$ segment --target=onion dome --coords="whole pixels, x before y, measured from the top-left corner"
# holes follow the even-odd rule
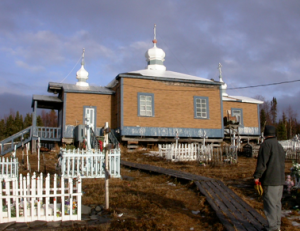
[[[220,62],[218,67],[219,71],[219,77],[220,81],[222,84],[221,86],[222,96],[228,96],[227,92],[226,94],[227,84],[223,81],[222,77],[222,73],[221,68],[222,66]]]
[[[84,65],[84,55],[85,49],[83,49],[82,60],[81,64],[81,68],[77,71],[76,77],[78,80],[79,81],[75,84],[78,86],[88,86],[90,85],[86,82],[88,78],[88,72],[85,70]]]
[[[154,25],[154,37],[153,42],[152,40],[154,46],[147,51],[145,55],[147,63],[148,63],[147,69],[152,70],[156,70],[165,71],[166,69],[166,68],[163,64],[163,63],[165,60],[165,52],[161,49],[156,46],[157,42],[156,37],[156,25]]]

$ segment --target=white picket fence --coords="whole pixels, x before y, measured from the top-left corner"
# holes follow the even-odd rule
[[[83,178],[105,178],[105,153],[98,150],[87,150],[73,149],[71,150],[61,149],[61,158],[59,162],[62,177],[66,178],[71,177],[77,176],[78,174]],[[120,168],[120,149],[110,149],[108,153],[109,164],[108,169],[110,177],[119,178],[121,177]]]
[[[232,164],[233,163],[237,163],[238,159],[237,150],[237,146],[227,146],[220,148],[214,149],[212,144],[208,145],[196,144],[159,144],[159,156],[167,159],[173,161],[198,161],[202,163],[210,163],[217,164],[228,163]]]
[[[11,178],[18,177],[18,173],[19,167],[18,159],[16,158],[10,158],[0,157],[0,178]]]
[[[201,145],[198,149],[198,161],[207,163],[211,162],[214,152],[212,143],[211,145]]]
[[[159,156],[162,157],[166,158],[167,160],[176,161],[207,161],[211,160],[212,153],[213,149],[213,145],[208,145],[204,146],[200,144],[195,143],[195,144],[160,144],[158,145],[159,149]]]
[[[13,221],[18,222],[29,222],[37,220],[52,221],[81,220],[81,199],[82,195],[81,190],[81,180],[80,176],[74,179],[70,178],[66,179],[62,178],[59,180],[56,174],[52,177],[54,181],[50,182],[50,174],[48,174],[44,181],[42,172],[38,177],[34,172],[31,177],[28,172],[27,177],[20,175],[19,178],[9,178],[7,179],[1,178],[0,187],[0,207],[2,210],[0,214],[0,223]]]
[[[295,151],[300,149],[300,145],[299,141],[291,140],[285,140],[283,141],[278,141],[282,146],[285,151],[287,150],[291,150]]]

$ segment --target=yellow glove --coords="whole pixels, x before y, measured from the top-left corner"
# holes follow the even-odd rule
[[[257,191],[260,196],[264,195],[263,194],[263,189],[261,185],[261,182],[257,181],[255,181],[255,186],[254,187],[256,191]]]

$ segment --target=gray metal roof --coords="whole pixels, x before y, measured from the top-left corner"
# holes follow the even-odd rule
[[[63,101],[56,96],[40,95],[33,95],[32,99],[35,100],[44,101],[57,102],[61,102]]]
[[[63,102],[62,99],[58,98],[57,96],[41,95],[33,95],[32,98],[32,102],[31,106],[33,109],[34,101],[37,101],[38,103],[38,107],[43,107],[44,109],[45,105],[55,105],[59,104]]]
[[[99,86],[77,86],[76,84],[72,84],[60,83],[49,82],[48,87],[48,92],[58,92],[62,90],[63,88],[64,92],[86,93],[95,94],[114,94],[115,92],[105,87]]]
[[[195,76],[185,74],[171,71],[165,71],[151,70],[145,69],[143,70],[135,71],[124,73],[119,74],[116,78],[111,81],[106,87],[110,88],[114,86],[119,78],[122,77],[136,78],[143,79],[159,80],[166,81],[171,81],[180,82],[193,83],[211,85],[221,85],[222,83],[215,81]]]
[[[244,96],[233,96],[227,95],[229,96],[222,96],[223,101],[241,102],[248,103],[261,104],[265,103],[263,101],[248,97]]]

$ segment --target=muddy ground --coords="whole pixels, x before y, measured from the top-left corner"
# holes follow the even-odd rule
[[[224,230],[224,228],[207,202],[205,198],[196,188],[193,182],[182,181],[162,175],[122,167],[121,170],[122,179],[110,179],[110,206],[109,210],[102,210],[101,215],[108,218],[108,222],[91,226],[79,227],[66,227],[65,230],[180,230]],[[220,166],[202,165],[198,162],[173,162],[157,157],[148,155],[149,150],[128,153],[123,147],[121,157],[123,160],[174,169],[221,180],[239,196],[264,216],[262,209],[262,200],[254,190],[253,180],[252,176],[256,165],[256,159],[244,157],[240,156],[237,164],[232,165],[228,164]],[[104,179],[83,179],[83,192],[82,203],[92,207],[96,205],[104,205]],[[296,207],[299,203],[297,201],[297,191],[294,189],[290,197],[285,191],[283,201],[283,209],[286,216],[282,218],[282,230],[300,230],[295,224],[300,222],[300,215]],[[56,173],[55,169],[55,165],[57,161],[57,152],[42,152],[41,157],[41,171],[52,174]],[[32,172],[37,170],[37,155],[33,154],[29,154],[29,160]],[[20,167],[20,173],[27,174],[25,157],[24,165]],[[292,165],[291,161],[286,163],[286,174],[290,174],[290,169]],[[19,149],[17,155],[19,160],[22,164],[22,155]]]

